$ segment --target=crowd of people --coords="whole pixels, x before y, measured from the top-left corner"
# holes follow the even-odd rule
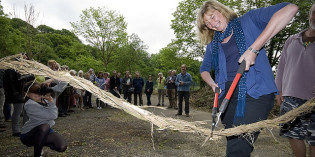
[[[69,116],[76,106],[80,110],[84,110],[92,108],[92,94],[88,91],[81,89],[77,89],[71,86],[67,83],[51,79],[47,77],[34,75],[30,74],[26,75],[22,75],[11,68],[6,70],[0,70],[0,123],[0,132],[7,130],[4,121],[12,121],[12,136],[20,137],[22,143],[28,146],[34,146],[34,156],[40,156],[43,147],[47,146],[54,150],[62,152],[66,150],[66,143],[62,136],[54,131],[51,127],[55,124],[54,120],[58,117],[64,117]],[[48,67],[54,71],[67,71],[70,75],[80,77],[88,80],[101,89],[127,101],[131,103],[133,94],[133,104],[139,106],[143,106],[142,92],[146,94],[148,106],[152,105],[151,96],[154,90],[154,83],[150,74],[145,82],[137,70],[133,78],[129,71],[124,72],[125,76],[121,78],[121,73],[114,70],[111,75],[109,72],[99,72],[95,73],[91,67],[85,74],[81,69],[77,72],[65,65],[61,66],[54,60],[48,60]],[[183,97],[185,100],[185,111],[187,118],[189,115],[189,92],[192,79],[190,74],[186,72],[186,64],[181,65],[181,73],[177,74],[175,70],[170,70],[167,78],[163,77],[162,71],[158,74],[157,83],[157,89],[159,97],[159,102],[156,106],[164,106],[164,97],[166,93],[169,100],[169,104],[168,108],[178,109],[177,116],[182,115],[182,105]],[[108,105],[96,98],[96,108],[101,109]],[[23,114],[23,125],[22,130],[20,124],[20,118]],[[23,59],[28,59],[27,54],[22,54]],[[179,102],[177,106],[177,96],[178,95]],[[160,102],[162,96],[162,104]]]
[[[0,132],[7,130],[4,121],[12,121],[12,136],[20,137],[22,143],[28,146],[34,146],[34,153],[38,155],[41,151],[43,146],[48,146],[57,151],[64,151],[67,147],[62,137],[51,129],[56,118],[69,116],[76,106],[80,110],[84,110],[92,108],[92,94],[88,91],[81,89],[77,89],[65,83],[42,76],[38,76],[30,74],[26,75],[22,75],[12,69],[2,70],[1,68],[0,73]],[[142,93],[145,93],[148,106],[152,105],[151,96],[154,90],[154,82],[151,75],[145,80],[140,76],[140,72],[136,71],[134,77],[127,70],[123,78],[120,72],[113,71],[112,75],[108,72],[99,72],[95,73],[91,67],[85,74],[81,69],[77,72],[65,65],[61,66],[54,60],[48,60],[48,67],[54,71],[67,71],[70,75],[80,77],[88,80],[101,89],[127,101],[131,103],[133,94],[133,104],[139,106],[143,106]],[[185,100],[185,113],[188,118],[189,114],[189,92],[192,79],[190,74],[186,72],[186,64],[181,65],[181,73],[177,74],[175,70],[170,70],[166,80],[161,71],[158,75],[157,82],[157,88],[159,100],[157,106],[164,106],[164,96],[166,95],[169,99],[169,104],[168,108],[178,109],[177,116],[182,115],[182,105],[183,97]],[[96,108],[101,109],[108,105],[96,98]],[[23,114],[23,125],[22,130],[20,124],[20,118]],[[50,133],[58,142],[51,141]],[[23,59],[28,59],[27,54],[22,54]],[[39,117],[45,119],[41,121],[33,117]],[[41,90],[49,91],[43,95]],[[43,143],[43,140],[47,140],[48,144]],[[177,106],[177,94],[179,102]],[[41,135],[40,138],[36,135]]]

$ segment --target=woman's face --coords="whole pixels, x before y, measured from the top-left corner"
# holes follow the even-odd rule
[[[224,32],[227,26],[227,19],[218,11],[214,9],[211,9],[205,13],[203,17],[203,20],[205,24],[208,28],[213,30],[216,31]]]
[[[27,95],[28,97],[34,101],[39,102],[41,102],[41,95],[37,93],[33,93],[29,92]]]

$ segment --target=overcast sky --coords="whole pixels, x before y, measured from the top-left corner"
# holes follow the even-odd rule
[[[92,7],[96,8],[105,6],[108,9],[117,11],[124,16],[126,21],[128,24],[127,31],[129,36],[133,33],[137,34],[144,42],[148,47],[148,53],[158,53],[160,49],[166,46],[175,38],[174,33],[170,26],[173,18],[172,13],[176,11],[176,7],[181,0],[2,0],[1,3],[6,14],[13,13],[14,9],[17,17],[24,20],[24,4],[28,5],[32,4],[39,15],[36,26],[42,24],[49,26],[55,29],[60,29],[64,28],[70,30],[71,28],[70,22],[75,22],[80,20],[79,16],[82,12],[82,10]]]

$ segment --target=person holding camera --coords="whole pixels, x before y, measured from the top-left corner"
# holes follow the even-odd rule
[[[60,152],[64,152],[67,148],[67,145],[63,137],[52,129],[52,127],[55,123],[54,119],[58,118],[58,110],[55,103],[56,97],[51,96],[55,96],[63,91],[66,87],[68,83],[58,82],[54,87],[50,88],[49,86],[52,80],[49,80],[44,83],[40,84],[34,81],[27,82],[24,88],[24,92],[26,93],[26,100],[24,107],[29,119],[23,126],[20,138],[21,142],[25,145],[29,147],[34,146],[34,156],[36,157],[41,156],[42,150],[44,146],[48,146],[53,150]]]

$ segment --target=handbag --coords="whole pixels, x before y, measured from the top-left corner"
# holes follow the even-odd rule
[[[130,87],[128,90],[129,93],[133,93],[135,89],[134,87]]]

